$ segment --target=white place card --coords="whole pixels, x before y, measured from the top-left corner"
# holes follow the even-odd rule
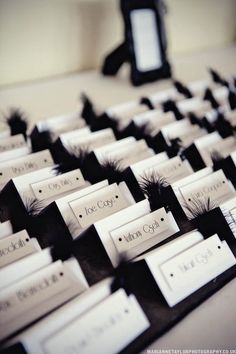
[[[13,229],[10,221],[9,220],[2,223],[0,223],[0,240],[5,237],[11,235],[13,233]]]
[[[136,101],[131,101],[123,103],[113,106],[106,110],[106,113],[112,118],[116,120],[130,121],[135,115],[148,111],[148,108],[144,105],[143,105]]]
[[[18,342],[21,342],[29,353],[45,354],[44,342],[49,338],[53,337],[56,333],[62,330],[75,319],[79,317],[108,297],[111,293],[111,286],[112,278],[107,278],[88,288],[85,292],[84,292],[72,299],[37,322],[25,330],[20,332],[20,334],[14,337],[10,342],[10,344]]]
[[[207,101],[203,101],[202,98],[198,97],[194,97],[192,98],[183,100],[177,103],[178,108],[181,112],[181,113],[185,115],[189,113],[189,112],[194,113],[197,115],[204,115],[204,113],[211,110],[211,104]]]
[[[154,151],[148,147],[146,142],[144,139],[137,141],[135,141],[135,143],[129,145],[107,153],[105,157],[109,160],[112,160],[119,161],[119,165],[123,168],[126,168],[131,165],[131,164],[146,158],[154,155]]]
[[[61,142],[62,142],[64,146],[69,147],[70,145],[70,141],[74,138],[78,139],[79,137],[83,137],[91,134],[89,127],[85,127],[83,128],[74,130],[62,133],[61,133],[59,137]]]
[[[151,166],[146,169],[145,170],[142,177],[147,177],[153,173],[155,173],[160,176],[165,178],[167,182],[172,183],[193,173],[193,170],[191,166],[187,160],[182,161],[180,157],[178,156],[172,158],[157,165],[155,165]]]
[[[221,156],[225,158],[233,152],[236,151],[236,139],[233,137],[231,136],[224,139],[223,139],[213,146],[211,146],[208,150],[211,155],[215,152],[219,153],[220,155]]]
[[[130,222],[110,232],[111,237],[114,243],[117,250],[120,254],[127,254],[135,257],[137,254],[145,251],[152,246],[161,242],[175,233],[179,231],[179,229],[173,218],[172,214],[166,212],[164,208],[161,208],[151,213]]]
[[[105,160],[107,159],[107,155],[110,153],[112,153],[134,145],[137,142],[135,138],[133,137],[130,137],[122,139],[110,144],[108,144],[99,148],[94,149],[94,153],[99,162],[101,163]]]
[[[91,151],[95,148],[108,144],[115,141],[116,139],[113,131],[111,128],[107,128],[99,131],[88,134],[84,136],[76,137],[70,139],[69,144],[70,144],[72,148],[78,148],[85,149]]]
[[[85,120],[81,118],[80,113],[76,111],[77,112],[69,112],[58,116],[54,116],[49,118],[43,119],[39,122],[37,124],[39,131],[44,131],[45,126],[49,129],[55,131],[53,130],[57,130],[58,126],[60,128],[63,126],[69,126],[75,122],[80,122],[80,123],[84,121]]]
[[[137,180],[140,181],[140,180],[142,176],[148,168],[152,168],[152,167],[157,165],[161,163],[169,160],[168,156],[166,152],[163,152],[150,157],[143,160],[130,165],[130,167]]]
[[[136,115],[133,119],[133,120],[136,126],[141,127],[144,125],[147,125],[147,128],[150,132],[155,130],[156,131],[162,129],[160,128],[175,121],[175,117],[173,112],[163,112],[162,110],[154,109],[156,110],[152,110]]]
[[[89,354],[98,352],[99,347],[99,353],[107,354],[118,353],[148,328],[150,324],[147,318],[134,295],[127,295],[123,289],[120,289],[98,304],[83,315],[77,318],[45,341],[44,344],[45,351],[49,354],[65,354],[69,352],[73,352],[83,354]]]
[[[101,219],[127,207],[129,205],[127,200],[122,193],[120,189],[116,183],[115,183],[95,192],[76,200],[69,202],[70,206],[74,213],[82,228],[88,227],[90,225]]]
[[[21,231],[6,237],[0,240],[0,268],[1,268],[22,258],[28,255],[41,250],[41,248],[38,242],[35,238],[30,238],[26,230],[22,230],[24,231]]]
[[[208,134],[199,138],[194,141],[194,143],[200,154],[206,166],[211,166],[212,164],[211,153],[210,155],[209,149],[213,147],[214,148],[222,139],[218,132],[215,132]]]
[[[171,254],[159,255],[157,251],[155,260],[149,261],[148,265],[159,287],[169,306],[172,307],[218,276],[231,267],[236,264],[236,260],[232,252],[225,241],[222,242],[216,234],[200,242],[180,253],[171,256]]]
[[[82,292],[88,287],[87,283],[77,261],[74,259],[64,262],[58,261],[38,271],[3,290],[0,295],[0,320],[1,328],[0,339],[3,339],[33,321]]]
[[[127,259],[131,259],[142,253],[160,242],[164,239],[179,231],[178,227],[171,213],[170,212],[166,213],[164,209],[159,210],[151,213],[149,201],[145,199],[120,211],[101,220],[95,223],[94,226],[100,239],[113,266],[113,267],[117,267],[120,261],[121,256]]]
[[[9,126],[8,126],[4,124],[0,123],[0,137],[1,139],[4,138],[10,137],[11,133]]]
[[[80,169],[77,169],[72,171],[38,182],[30,184],[35,196],[39,200],[43,200],[54,197],[61,194],[68,192],[74,189],[78,189],[85,186],[85,181],[81,172]]]
[[[0,189],[2,189],[7,182],[12,178],[34,171],[38,170],[45,167],[53,166],[54,162],[50,153],[48,149],[40,152],[35,153],[6,162],[0,163]]]
[[[108,182],[109,181],[105,180],[95,184],[82,189],[78,191],[77,191],[56,199],[55,201],[56,207],[57,205],[58,210],[66,224],[73,238],[75,238],[79,236],[79,235],[82,231],[83,230],[69,203],[76,200],[84,197],[85,196],[95,192],[107,186],[108,186]],[[73,227],[70,226],[73,225]]]
[[[217,206],[228,199],[232,198],[235,194],[234,188],[231,183],[227,179],[223,171],[221,170],[215,172],[208,176],[202,178],[198,181],[194,183],[184,186],[180,188],[180,192],[185,202],[183,209],[188,217],[191,219],[193,217],[189,211],[186,207],[187,204],[191,208],[196,208],[201,202],[205,205],[209,198],[211,207]]]
[[[25,147],[22,147],[10,150],[5,151],[0,153],[0,163],[6,161],[7,161],[21,157],[30,154],[31,150],[28,146],[23,146]]]
[[[1,269],[1,275],[0,290],[5,288],[13,284],[27,276],[52,263],[53,261],[51,254],[51,248],[46,248],[38,252],[36,252],[24,257],[16,262],[10,264]]]
[[[153,94],[149,96],[150,99],[152,103],[155,107],[160,107],[161,109],[161,104],[166,101],[170,99],[170,100],[174,100],[176,102],[184,99],[184,96],[178,92],[177,91],[175,88],[168,88],[170,89],[163,90]]]
[[[5,152],[9,150],[15,149],[27,146],[27,144],[23,135],[24,134],[18,134],[16,135],[4,138],[1,139],[0,144],[0,153]]]

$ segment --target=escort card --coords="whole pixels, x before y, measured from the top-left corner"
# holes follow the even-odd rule
[[[77,218],[70,205],[70,202],[78,200],[83,197],[90,194],[94,193],[99,190],[109,185],[107,180],[104,181],[100,182],[82,189],[78,191],[71,193],[65,196],[59,198],[55,200],[55,203],[59,211],[69,230],[73,238],[76,238],[82,231],[83,230]],[[73,225],[73,227],[70,226]]]
[[[60,134],[59,139],[60,137],[61,142],[67,147],[70,146],[70,141],[75,138],[78,139],[76,138],[87,136],[91,134],[89,127],[85,127],[83,128],[74,130]]]
[[[10,129],[7,125],[3,124],[0,123],[0,138],[6,138],[10,136],[11,134],[11,133]]]
[[[2,223],[0,221],[0,240],[5,237],[11,235],[13,233],[13,229],[10,221],[6,221]]]
[[[35,197],[39,200],[43,200],[54,197],[61,194],[68,192],[74,189],[78,189],[85,186],[85,181],[81,172],[79,168],[75,170],[71,171],[39,182],[31,184],[31,187],[34,193]]]
[[[218,132],[213,132],[197,139],[196,139],[194,143],[200,154],[206,166],[208,166],[212,165],[212,163],[211,156],[209,152],[209,148],[213,147],[214,148],[222,139]]]
[[[151,110],[138,115],[136,115],[133,119],[134,123],[139,127],[142,127],[143,125],[147,125],[147,129],[151,132],[152,136],[154,130],[157,134],[157,130],[158,131],[164,126],[173,122],[175,122],[175,117],[173,112],[168,112],[164,113],[163,111],[159,110]]]
[[[69,202],[69,204],[78,221],[82,228],[85,228],[99,220],[116,212],[127,207],[129,205],[127,199],[123,195],[120,189],[116,183],[115,183],[102,189],[76,200]]]
[[[22,147],[10,150],[5,151],[0,153],[0,163],[6,161],[18,158],[30,154],[31,150],[28,146],[23,146],[25,147]]]
[[[233,137],[231,136],[224,139],[223,139],[213,146],[211,146],[208,150],[211,155],[215,152],[218,152],[220,155],[221,156],[225,158],[226,157],[232,152],[236,150],[236,139]]]
[[[99,131],[88,134],[85,136],[78,137],[70,139],[69,144],[74,148],[88,149],[90,151],[97,147],[105,145],[115,141],[116,139],[113,131],[111,128],[107,128]]]
[[[24,231],[21,231],[6,237],[0,240],[0,268],[1,268],[22,258],[28,255],[41,250],[41,248],[38,243],[38,241],[34,238],[30,238],[26,230],[22,230]]]
[[[223,171],[220,170],[215,172],[208,176],[204,177],[198,181],[192,184],[187,185],[180,188],[180,191],[185,202],[185,204],[194,209],[196,208],[201,201],[205,205],[208,199],[210,200],[210,206],[217,206],[224,201],[231,198],[235,195],[235,190],[231,183],[227,179]],[[188,217],[191,219],[192,215],[184,205],[183,209]]]
[[[198,126],[196,125],[192,125],[188,119],[182,119],[182,120],[169,124],[163,127],[161,131],[167,142],[171,140],[171,139],[180,138],[181,140],[181,144],[185,147],[186,147],[192,143],[195,139],[207,133],[206,132],[206,131],[202,129]]]
[[[177,92],[175,88],[168,88],[170,89],[163,90],[149,96],[149,97],[151,101],[155,107],[159,107],[162,103],[170,99],[176,101],[182,100],[183,99],[183,95]]]
[[[94,149],[94,153],[99,162],[101,163],[107,158],[107,154],[113,152],[118,151],[126,147],[132,146],[137,142],[135,138],[133,137],[128,137],[114,142],[110,144],[108,144],[99,148]]]
[[[168,156],[166,152],[162,152],[151,157],[145,159],[141,161],[135,163],[130,166],[131,169],[137,180],[140,181],[142,176],[148,168],[152,168],[152,167],[157,165],[163,162],[168,161]]]
[[[117,267],[119,263],[121,256],[123,256],[127,259],[131,259],[142,253],[165,239],[179,231],[179,229],[171,213],[167,213],[164,208],[163,208],[151,213],[149,203],[146,199],[99,221],[94,224],[96,231],[99,236],[113,267]]]
[[[149,267],[159,287],[169,306],[172,307],[231,267],[236,264],[236,259],[225,241],[221,241],[217,235],[214,235],[198,243],[178,254],[173,255],[166,253],[159,254],[157,249],[155,260],[149,261]]]
[[[142,140],[136,141],[128,146],[123,147],[118,149],[114,151],[108,152],[105,157],[109,160],[114,160],[119,161],[121,167],[125,169],[126,168],[131,164],[146,158],[154,155],[154,151],[148,147],[146,142],[143,138]]]
[[[0,339],[3,339],[21,328],[52,310],[69,299],[85,290],[88,286],[81,270],[76,260],[72,259],[63,263],[58,261],[38,271],[3,290],[0,295],[0,320],[1,328]]]
[[[48,149],[43,151],[39,152],[28,155],[24,157],[19,158],[6,162],[0,163],[0,189],[2,189],[7,182],[12,178],[46,167],[55,165],[50,153]]]
[[[178,108],[181,112],[181,113],[185,115],[189,113],[189,112],[194,113],[197,115],[204,115],[204,113],[211,110],[212,109],[211,104],[207,101],[203,101],[202,98],[196,97],[188,99],[186,99],[181,101],[177,103]]]
[[[45,349],[44,342],[58,333],[63,330],[66,326],[79,317],[108,297],[110,294],[110,290],[112,278],[107,278],[94,285],[78,296],[77,296],[36,323],[32,325],[13,339],[14,343],[20,341],[29,353],[45,354]]]
[[[107,354],[118,353],[148,328],[150,324],[147,318],[134,295],[127,295],[123,289],[119,290],[81,316],[76,319],[51,337],[48,337],[44,344],[45,349],[48,354],[55,354],[53,353],[64,354],[70,352],[84,354],[95,353],[99,350],[100,353]]]
[[[9,286],[13,284],[27,276],[39,270],[53,262],[50,248],[46,248],[38,252],[33,253],[21,259],[16,262],[10,264],[1,269],[1,275],[0,290]]]
[[[131,102],[127,102],[113,106],[106,110],[106,113],[112,118],[116,120],[125,121],[130,121],[135,115],[148,111],[147,105],[143,105],[138,102],[134,101],[129,101]]]
[[[126,254],[129,258],[134,257],[140,253],[145,251],[152,246],[161,242],[175,233],[179,231],[179,229],[171,213],[167,213],[164,208],[162,208],[149,214],[139,218],[124,225],[110,232],[111,237],[114,243],[117,250],[120,254]]]
[[[73,130],[81,128],[85,126],[85,122],[81,117],[80,119],[80,114],[77,112],[71,112],[73,113],[68,113],[64,115],[52,117],[45,120],[45,119],[37,123],[37,127],[40,132],[45,131],[43,130],[48,129],[51,131],[55,134],[55,133],[58,135],[64,132]]]
[[[0,144],[0,153],[3,152],[5,152],[9,150],[20,148],[26,146],[27,146],[27,144],[24,138],[23,134],[18,134],[16,135],[4,138],[1,139]]]
[[[236,238],[236,197],[234,197],[223,203],[219,206],[225,219],[227,222],[235,238]]]
[[[155,165],[145,170],[143,176],[149,177],[148,176],[148,175],[153,173],[154,172],[160,176],[166,178],[167,182],[172,183],[177,180],[185,177],[193,173],[193,172],[192,168],[187,160],[182,161],[180,157],[176,156],[166,161],[155,166]]]

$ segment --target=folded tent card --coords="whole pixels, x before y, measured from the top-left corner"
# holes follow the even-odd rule
[[[119,266],[121,261],[128,261],[132,259],[167,239],[177,233],[179,229],[171,213],[162,208],[151,213],[149,202],[144,200],[96,222],[87,229],[84,230],[78,238],[74,240],[71,248],[73,256],[78,260],[89,284],[93,284],[101,280],[105,277],[111,275],[115,268]]]
[[[12,346],[17,343],[27,351],[33,354],[44,354],[46,349],[48,353],[63,352],[73,348],[81,353],[95,352],[97,348],[104,353],[116,353],[121,351],[149,327],[149,322],[140,305],[134,295],[127,293],[122,286],[113,292],[111,292],[111,288],[113,280],[109,278],[95,285],[82,294],[61,307],[11,340]],[[99,323],[96,322],[99,317]],[[79,334],[77,329],[80,328]]]
[[[9,182],[11,178],[28,173],[29,172],[35,171],[44,167],[53,166],[54,162],[49,150],[45,150],[40,152],[31,154],[21,157],[0,163],[0,190]]]
[[[91,184],[87,181],[85,181],[80,169],[77,169],[57,175],[57,166],[54,167],[47,167],[21,176],[15,177],[6,185],[1,194],[2,208],[2,219],[6,219],[9,217],[14,223],[14,227],[18,229],[29,226],[30,220],[30,216],[35,217],[48,205],[58,198],[80,189],[84,188]]]
[[[191,236],[195,243],[187,247],[183,246],[183,239],[178,239],[169,243],[154,251],[149,255],[144,256],[146,263],[168,305],[172,307],[218,276],[231,267],[235,266],[236,262],[235,257],[226,242],[220,240],[216,234],[204,240],[203,236],[198,232],[193,232]]]
[[[83,274],[77,261],[73,259],[63,262],[59,260],[59,261],[52,263],[30,275],[29,275],[13,284],[3,289],[0,296],[1,328],[0,340],[4,340],[9,336],[50,312],[51,311],[82,292],[86,290],[88,286]]]
[[[2,268],[27,256],[36,252],[42,251],[38,241],[34,238],[30,238],[26,230],[23,230],[18,232],[11,235],[5,237],[0,240],[0,268]]]
[[[57,199],[46,207],[37,218],[36,225],[43,225],[40,230],[40,238],[39,242],[43,244],[44,247],[60,243],[60,250],[67,252],[65,245],[70,244],[71,240],[79,236],[83,230],[89,227],[90,225],[103,218],[129,206],[135,203],[134,199],[128,188],[123,181],[119,185],[115,183],[109,185],[107,180],[105,180]],[[37,229],[33,231],[37,234]]]

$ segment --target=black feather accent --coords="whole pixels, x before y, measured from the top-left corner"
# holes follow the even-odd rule
[[[233,128],[231,124],[228,120],[226,120],[223,114],[218,112],[217,114],[217,118],[214,125],[216,130],[218,131],[223,138],[226,138],[233,135]]]
[[[34,199],[30,198],[25,198],[25,207],[27,212],[29,216],[33,216],[33,217],[38,215],[42,210],[44,206],[42,202],[43,201],[40,201],[35,198]]]
[[[86,162],[85,161],[89,154],[89,150],[85,148],[81,149],[82,148],[71,148],[70,150],[64,149],[63,155],[61,157],[61,161],[54,169],[57,175],[59,175],[77,169],[81,169],[84,173],[84,169],[86,172],[85,166]]]
[[[236,90],[236,77],[234,77],[233,80],[233,84]]]
[[[214,82],[221,85],[228,87],[229,87],[229,83],[223,78],[221,76],[218,72],[210,68],[209,71],[213,81]]]
[[[203,125],[202,120],[197,117],[195,113],[191,112],[189,112],[188,115],[189,121],[190,119],[191,124],[196,125],[200,126],[198,127],[203,127]]]
[[[154,211],[158,209],[163,207],[167,207],[167,205],[165,205],[165,201],[164,197],[165,191],[169,184],[168,183],[165,178],[153,171],[149,174],[144,175],[139,183],[141,189],[144,195],[148,198],[150,205],[151,210]]]
[[[173,82],[176,89],[179,93],[183,95],[187,98],[192,98],[193,96],[193,95],[190,90],[189,90],[187,86],[183,85],[181,82],[176,80],[176,81]]]
[[[144,104],[145,105],[151,110],[155,109],[155,108],[152,103],[150,99],[147,97],[142,97],[140,100],[140,104]]]
[[[102,175],[103,175],[105,179],[108,179],[109,183],[119,183],[123,181],[124,181],[123,173],[124,169],[121,166],[121,160],[117,160],[107,159],[101,164]]]
[[[209,101],[213,109],[217,109],[219,108],[219,104],[216,100],[213,94],[211,89],[209,88],[208,87],[205,91],[204,97],[203,98],[204,100]]]
[[[96,118],[96,114],[94,110],[93,104],[92,102],[85,93],[82,93],[81,96],[81,100],[83,104],[83,108],[81,114],[81,115],[85,120],[88,125],[90,125],[91,121],[92,121]]]
[[[169,143],[167,147],[166,150],[167,153],[170,158],[175,156],[180,155],[183,149],[182,141],[181,138],[177,137],[178,138],[170,139],[169,138],[170,144]]]
[[[162,103],[162,105],[164,112],[168,112],[170,111],[174,113],[177,120],[180,120],[184,118],[184,116],[179,110],[176,104],[173,100],[170,99]]]
[[[50,149],[52,148],[53,140],[53,133],[48,129],[46,129],[41,132],[36,134],[31,134],[31,139],[32,151],[35,152],[41,151],[46,149]]]
[[[12,108],[10,111],[9,115],[5,116],[4,118],[8,126],[10,127],[11,135],[23,134],[26,140],[27,136],[28,120],[25,115],[20,109]]]
[[[108,116],[106,112],[105,112],[98,116],[94,115],[95,116],[91,117],[90,123],[91,131],[98,131],[103,129],[110,128],[114,130],[115,135],[117,135],[117,130],[118,122],[110,117]]]
[[[215,150],[213,150],[211,154],[211,158],[213,162],[213,164],[219,163],[218,162],[223,160],[225,158],[220,154],[221,153]]]
[[[183,204],[183,207],[187,210],[188,216],[189,218],[194,219],[200,217],[200,216],[205,214],[211,210],[212,210],[218,206],[219,205],[217,205],[211,201],[210,197],[206,198],[200,198],[202,199],[196,198],[191,198],[191,200]]]
[[[233,91],[229,89],[228,98],[229,103],[231,110],[232,110],[236,109],[236,95],[234,91],[233,93]]]

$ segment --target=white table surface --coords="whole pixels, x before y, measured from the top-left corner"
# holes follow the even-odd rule
[[[170,80],[146,85],[136,88],[132,88],[127,79],[127,67],[117,78],[105,78],[95,71],[90,71],[77,74],[73,74],[21,85],[4,87],[0,88],[0,113],[4,115],[10,107],[18,107],[23,109],[28,115],[32,123],[40,119],[73,111],[79,107],[78,98],[81,92],[86,92],[98,104],[102,107],[108,107],[114,104],[127,101],[133,99],[137,99],[144,95],[159,91],[170,86]],[[236,349],[236,279],[229,283],[187,316],[167,333],[152,344],[148,349]],[[211,67],[217,69],[225,76],[236,74],[236,45],[225,48],[207,50],[192,54],[180,55],[172,59],[175,77],[185,82],[207,78],[208,76],[206,68]]]

